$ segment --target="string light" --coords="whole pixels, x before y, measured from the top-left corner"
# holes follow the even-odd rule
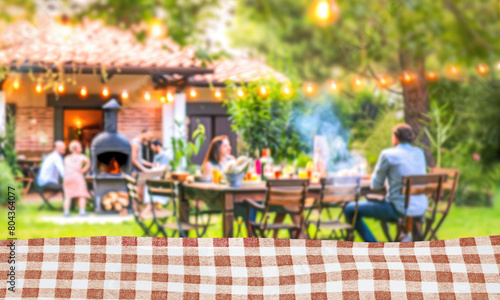
[[[339,8],[337,4],[334,0],[316,0],[311,6],[313,17],[316,23],[324,26],[333,23],[338,19],[339,15]]]
[[[87,88],[85,87],[81,87],[80,92],[79,90],[79,94],[80,98],[86,98],[88,94]]]
[[[41,93],[43,89],[41,83],[37,83],[37,86],[36,84],[35,90],[37,93]]]
[[[168,102],[172,102],[176,99],[175,98],[172,92],[168,91],[170,92],[167,92],[166,98]]]
[[[458,76],[459,78],[461,72],[459,67],[455,65],[451,65],[447,70],[447,74],[449,78],[454,79],[458,79]]]
[[[127,91],[125,90],[123,91],[122,91],[121,95],[121,99],[123,100],[127,100],[129,97],[129,95]]]
[[[147,90],[144,95],[145,102],[146,101],[150,101],[151,99],[151,98],[150,94]]]
[[[438,78],[437,74],[435,73],[437,72],[430,71],[428,72],[426,72],[425,76],[428,81],[431,82],[435,82]]]
[[[401,76],[401,82],[402,80],[403,84],[407,84],[411,83],[414,79],[414,75],[412,73],[408,72],[403,72],[403,74]]]
[[[354,77],[353,79],[352,77],[351,83],[354,89],[358,89],[362,87],[364,82],[363,78],[359,77]]]
[[[307,83],[303,85],[303,89],[304,93],[308,96],[314,96],[316,94],[317,90],[315,84],[311,83]]]
[[[331,80],[328,84],[328,90],[333,93],[338,93],[340,90],[340,83],[333,80]]]
[[[109,89],[106,87],[104,87],[101,91],[101,96],[104,98],[108,98],[110,94]]]
[[[489,67],[484,64],[479,64],[476,68],[477,71],[479,75],[483,76],[487,74],[489,71]]]
[[[213,93],[213,97],[218,100],[221,100],[223,97],[223,95],[221,91],[219,90],[221,89],[215,89],[215,91]]]
[[[392,83],[392,81],[390,77],[384,75],[381,75],[377,76],[377,81],[379,85],[380,86],[384,88],[385,88],[391,85]]]
[[[260,97],[264,98],[268,96],[269,94],[269,89],[265,86],[260,86],[258,89],[258,93]]]
[[[196,99],[198,97],[198,93],[196,89],[192,88],[190,88],[188,92],[188,95],[190,99]]]
[[[150,33],[153,38],[162,38],[166,33],[166,31],[165,26],[164,26],[162,21],[158,19],[156,19],[152,21]]]
[[[166,98],[162,96],[160,99],[161,104],[162,103],[165,103],[166,102]]]
[[[238,88],[236,92],[236,94],[237,98],[241,99],[245,97],[245,94],[242,88]]]
[[[65,91],[65,87],[63,83],[60,83],[57,87],[57,93],[60,94],[64,94]]]
[[[292,96],[294,92],[290,85],[288,84],[284,85],[283,86],[281,89],[281,92],[283,96],[288,97]]]

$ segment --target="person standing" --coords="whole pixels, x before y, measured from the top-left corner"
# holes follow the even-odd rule
[[[423,150],[410,145],[414,138],[414,134],[411,127],[406,124],[397,124],[392,131],[392,143],[394,147],[382,151],[376,165],[372,179],[371,189],[376,190],[383,190],[386,179],[388,182],[388,192],[385,201],[364,201],[358,203],[358,210],[355,228],[361,236],[365,242],[378,242],[363,220],[366,217],[381,220],[388,220],[401,218],[405,213],[405,197],[402,193],[403,183],[403,177],[407,175],[421,175],[426,174],[426,162]],[[421,195],[411,195],[410,202],[406,215],[411,216],[421,216],[425,214],[428,204],[427,196],[423,194]],[[354,217],[355,203],[351,202],[345,206],[345,216],[350,223]],[[410,233],[403,240],[411,240]]]
[[[64,177],[65,173],[63,162],[63,156],[66,151],[66,147],[63,141],[57,140],[54,144],[54,150],[44,158],[39,171],[37,180],[37,184],[43,189],[58,190],[62,190],[61,182]]]
[[[147,161],[143,158],[143,154],[142,147],[143,143],[151,141],[152,135],[151,131],[147,128],[145,128],[138,137],[134,138],[131,142],[131,148],[132,152],[131,154],[132,168],[132,172],[145,172],[154,165],[151,162]]]
[[[82,147],[79,141],[74,140],[70,143],[69,148],[71,154],[67,155],[64,160],[64,168],[66,176],[65,175],[63,183],[64,195],[65,197],[63,206],[64,212],[64,216],[69,216],[70,214],[69,210],[72,198],[79,198],[79,216],[86,216],[87,214],[85,210],[86,198],[90,198],[90,197],[84,175],[90,169],[90,162],[89,158],[82,154]]]

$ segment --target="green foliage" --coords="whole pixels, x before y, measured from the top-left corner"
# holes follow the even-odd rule
[[[275,80],[267,80],[259,83],[251,82],[245,85],[245,98],[240,98],[236,97],[236,85],[228,83],[230,86],[228,95],[232,95],[230,100],[224,101],[224,105],[227,106],[230,116],[232,129],[237,132],[246,146],[244,150],[252,157],[258,157],[261,149],[268,148],[271,150],[271,154],[274,160],[279,162],[284,160],[293,161],[298,154],[307,150],[307,146],[303,143],[297,128],[293,124],[295,112],[305,108],[299,92],[294,93],[292,97],[285,97],[281,92],[282,83]],[[258,93],[258,88],[262,86],[268,87],[269,95],[263,98]],[[292,83],[292,88],[296,91],[301,90],[298,85]]]
[[[429,114],[424,115],[428,120],[423,119],[419,120],[426,126],[420,133],[426,135],[429,140],[431,144],[430,147],[420,144],[419,146],[425,149],[429,150],[435,155],[436,159],[436,167],[441,167],[441,156],[442,150],[446,143],[453,134],[455,130],[453,129],[455,116],[451,116],[445,124],[443,121],[443,117],[448,106],[449,105],[445,104],[439,107],[434,104]],[[418,141],[420,137],[419,135],[416,139]]]
[[[0,204],[6,204],[8,200],[8,194],[9,188],[15,188],[16,200],[19,200],[21,186],[15,179],[11,168],[6,161],[0,159]]]
[[[165,25],[167,29],[169,37],[182,46],[194,43],[193,37],[202,30],[201,21],[213,16],[207,8],[216,7],[220,1],[216,0],[182,1],[171,0],[108,0],[104,1],[93,1],[89,7],[80,13],[78,17],[90,16],[91,18],[102,19],[108,24],[115,25],[129,29],[132,25],[138,24],[144,21],[148,22],[158,17],[157,11],[161,9],[165,11],[165,15],[161,20]],[[145,38],[145,30],[137,33],[138,40],[142,40]]]
[[[6,123],[5,131],[5,135],[0,137],[0,160],[5,161],[11,169],[11,173],[17,175],[21,175],[21,171],[19,169],[17,162],[17,153],[15,150],[15,118],[13,114],[9,111],[7,106],[7,110],[6,112],[9,117]]]
[[[192,164],[191,159],[192,155],[197,155],[203,144],[206,138],[205,133],[205,128],[202,124],[198,124],[197,129],[193,132],[192,137],[194,142],[186,142],[184,137],[185,137],[184,131],[182,129],[182,123],[178,121],[175,121],[176,130],[179,134],[179,138],[173,137],[171,138],[172,150],[173,154],[173,158],[170,162],[170,164],[172,171],[179,171],[182,167],[184,160],[186,164],[186,170],[191,171],[197,168]]]
[[[295,164],[296,168],[306,168],[308,163],[313,161],[313,159],[311,156],[304,154],[299,154],[298,156]]]

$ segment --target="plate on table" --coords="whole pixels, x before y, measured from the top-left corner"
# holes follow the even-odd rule
[[[252,186],[262,184],[262,181],[243,181],[242,184],[242,186]]]

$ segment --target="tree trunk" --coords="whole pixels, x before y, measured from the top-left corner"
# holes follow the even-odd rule
[[[425,56],[415,57],[411,57],[407,51],[401,50],[399,55],[401,68],[405,71],[413,71],[410,82],[403,82],[404,115],[405,121],[407,124],[411,126],[416,136],[421,132],[424,126],[419,120],[427,118],[423,115],[429,111],[429,99],[427,82],[425,76]],[[427,165],[431,167],[435,166],[434,159],[430,150],[424,149]],[[420,137],[419,142],[426,147],[430,147],[430,141],[426,135],[422,134]]]

